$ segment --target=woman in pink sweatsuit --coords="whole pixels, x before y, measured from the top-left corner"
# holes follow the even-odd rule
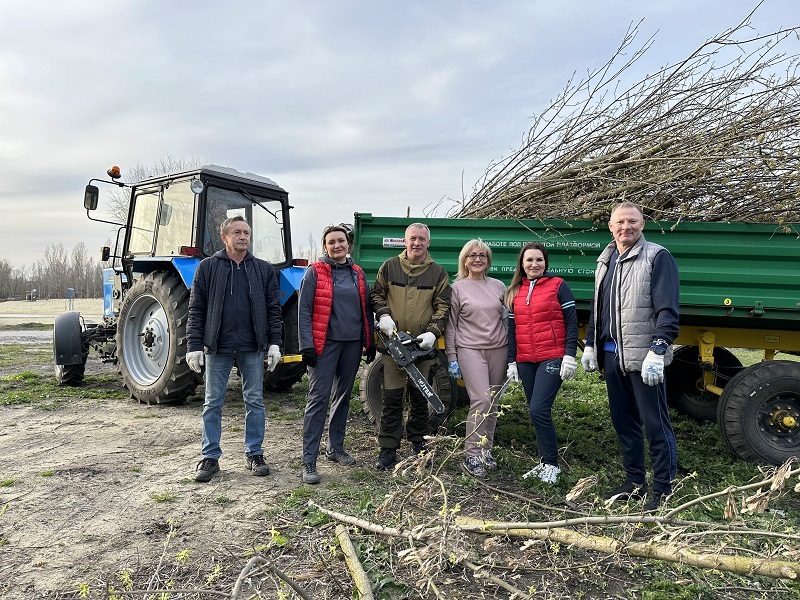
[[[503,301],[506,291],[505,285],[499,280],[485,276],[491,264],[491,249],[482,241],[474,239],[466,243],[459,255],[458,275],[452,286],[451,303],[448,325],[444,331],[450,375],[464,380],[470,400],[466,431],[464,472],[476,477],[485,477],[488,470],[497,469],[497,464],[491,453],[497,418],[496,393],[504,382],[507,364],[507,335],[504,317],[507,313]]]

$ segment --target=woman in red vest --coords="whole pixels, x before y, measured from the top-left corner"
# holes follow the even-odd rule
[[[331,407],[328,425],[327,459],[344,466],[352,466],[356,461],[343,448],[351,390],[365,349],[367,362],[374,360],[373,319],[369,287],[363,271],[349,257],[351,229],[342,224],[326,227],[323,231],[322,242],[325,255],[309,266],[301,284],[299,300],[299,337],[301,353],[308,370],[309,388],[304,418],[303,437],[302,479],[304,483],[317,484],[320,480],[316,464],[330,401]]]
[[[529,404],[530,417],[534,428],[541,461],[522,478],[535,477],[546,483],[555,484],[559,475],[557,437],[551,414],[552,406],[562,382],[574,378],[577,368],[576,356],[578,332],[574,295],[564,280],[548,273],[548,256],[546,248],[540,242],[529,242],[522,247],[518,260],[517,268],[506,295],[506,304],[510,308],[507,376],[515,381],[521,381]]]

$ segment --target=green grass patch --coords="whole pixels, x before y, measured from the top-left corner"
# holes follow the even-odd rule
[[[42,471],[40,474],[41,477],[50,477],[54,475],[56,473],[52,470],[45,470],[47,471]]]
[[[151,492],[149,495],[152,500],[156,503],[170,503],[176,501],[178,498],[178,494],[171,491],[165,491],[161,492]]]
[[[17,481],[17,479],[13,478],[5,478],[7,479],[0,480],[0,487],[9,487],[14,485]]]
[[[42,346],[32,346],[28,344],[3,344],[0,348],[0,368],[6,369],[16,367],[20,365],[43,364],[52,364],[53,356],[52,345]]]
[[[0,405],[12,405],[27,404],[36,405],[42,408],[51,408],[67,398],[107,400],[114,399],[123,399],[128,396],[120,386],[116,379],[108,376],[86,377],[82,386],[74,387],[62,387],[57,385],[53,376],[40,374],[30,371],[24,371],[11,375],[0,377]]]
[[[24,323],[9,325],[0,325],[0,331],[53,331],[54,325],[52,324],[28,322]]]

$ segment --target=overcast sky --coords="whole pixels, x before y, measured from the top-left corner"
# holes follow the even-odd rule
[[[103,176],[111,164],[128,167],[153,164],[167,155],[217,164],[270,177],[290,193],[294,247],[304,245],[329,222],[351,221],[355,211],[387,216],[422,215],[444,198],[439,216],[456,200],[469,193],[488,165],[518,147],[533,114],[543,110],[576,70],[580,74],[599,66],[611,56],[631,24],[642,19],[640,42],[657,32],[654,45],[637,66],[641,73],[684,58],[705,40],[738,23],[757,3],[739,0],[525,1],[254,1],[72,0],[68,2],[3,0],[0,11],[0,257],[18,268],[40,259],[48,243],[62,243],[68,251],[82,240],[94,255],[110,234],[107,226],[89,221],[81,204],[87,179]],[[797,0],[766,0],[753,17],[753,28],[761,34],[799,24]]]

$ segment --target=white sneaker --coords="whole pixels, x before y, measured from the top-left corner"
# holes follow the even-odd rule
[[[557,478],[561,471],[559,467],[549,464],[542,463],[538,464],[532,469],[523,475],[522,478],[525,479],[532,477],[537,477],[543,482],[552,484],[557,482]]]
[[[542,462],[533,468],[522,476],[523,480],[534,476],[538,477],[544,468],[545,466]]]
[[[561,471],[559,467],[554,465],[547,464],[543,464],[541,471],[537,474],[540,480],[545,483],[551,484],[555,484],[559,475]]]

